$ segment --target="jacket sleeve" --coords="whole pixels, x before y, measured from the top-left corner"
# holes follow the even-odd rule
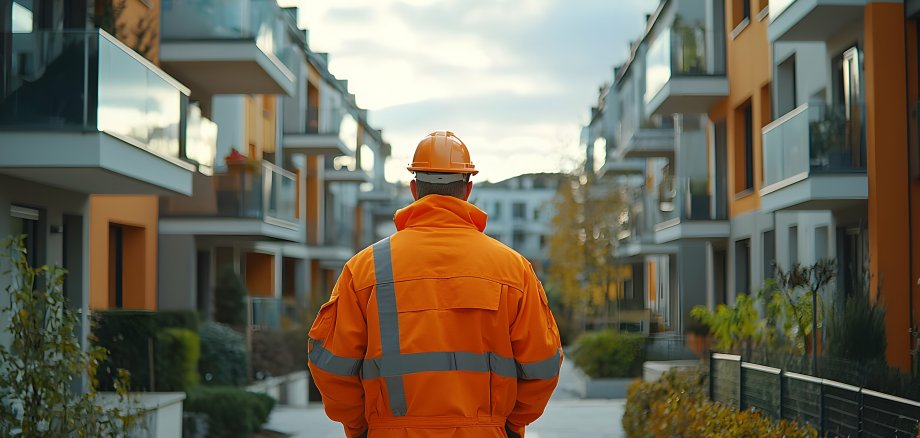
[[[311,375],[322,395],[325,412],[330,419],[342,423],[347,437],[360,437],[368,428],[365,416],[364,391],[359,375],[367,347],[367,330],[365,317],[356,295],[350,270],[346,266],[336,284],[329,301],[323,305],[309,333],[308,344],[309,358],[308,362]]]
[[[563,358],[559,333],[542,286],[528,263],[525,273],[526,284],[516,317],[511,326],[512,347],[518,370],[517,401],[508,418],[506,428],[511,436],[524,436],[524,427],[539,418],[542,414],[558,381],[561,364]]]

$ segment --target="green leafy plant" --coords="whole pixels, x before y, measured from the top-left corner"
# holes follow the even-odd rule
[[[574,344],[573,359],[576,365],[589,376],[595,378],[613,378],[636,377],[640,375],[645,356],[645,348],[646,338],[641,335],[626,334],[611,330],[603,330],[594,332],[587,332],[578,337]]]
[[[691,309],[691,316],[708,326],[717,348],[729,351],[736,351],[742,349],[749,351],[761,342],[764,336],[765,322],[760,316],[755,305],[755,299],[747,294],[739,294],[733,306],[723,305],[717,306],[716,311],[712,312],[703,306],[696,306]]]
[[[208,419],[208,436],[215,437],[250,437],[252,433],[260,430],[267,421],[275,402],[269,395],[249,392],[239,388],[229,387],[205,387],[201,386],[189,391],[183,407],[188,412],[205,414]]]
[[[221,271],[218,277],[214,292],[215,321],[232,326],[241,326],[246,323],[245,306],[245,298],[248,294],[246,288],[241,279],[232,268],[228,266]]]
[[[156,341],[156,391],[186,391],[199,383],[198,365],[200,354],[200,340],[197,333],[187,329],[177,328],[166,328],[157,333]]]
[[[622,424],[627,436],[635,438],[658,437],[781,437],[794,438],[817,437],[817,433],[813,428],[785,420],[775,422],[755,411],[737,411],[725,405],[708,400],[706,393],[706,376],[696,371],[669,371],[657,382],[636,381],[629,388]]]
[[[3,245],[7,250],[8,268],[3,272],[11,284],[7,288],[9,304],[2,308],[4,317],[10,320],[8,330],[12,340],[8,347],[0,344],[0,436],[43,437],[68,437],[124,436],[128,431],[136,430],[138,414],[132,407],[128,396],[129,374],[120,369],[114,383],[117,401],[107,406],[99,400],[95,382],[96,368],[107,356],[106,350],[99,347],[82,348],[78,337],[79,318],[67,305],[63,292],[65,272],[62,268],[51,266],[34,267],[29,265],[22,236],[5,240]],[[84,390],[75,384],[82,376],[88,379],[89,386]]]
[[[248,356],[243,336],[227,326],[216,322],[205,322],[199,326],[199,335],[201,343],[201,354],[199,362],[199,369],[202,383],[209,385],[244,385],[247,381],[247,370]]]

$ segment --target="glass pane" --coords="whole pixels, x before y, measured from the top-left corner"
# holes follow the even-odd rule
[[[645,103],[650,102],[666,83],[670,78],[671,74],[670,49],[671,30],[667,29],[655,37],[649,48],[646,59],[646,80]]]

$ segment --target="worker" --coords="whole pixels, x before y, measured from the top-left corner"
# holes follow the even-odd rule
[[[309,369],[322,397],[327,416],[343,424],[346,437],[458,437],[524,437],[524,427],[538,418],[543,412],[558,379],[562,356],[559,334],[544,291],[529,262],[513,250],[483,233],[488,215],[467,201],[472,191],[471,176],[478,173],[463,142],[451,132],[433,132],[420,141],[408,170],[415,174],[410,186],[415,202],[395,213],[396,233],[360,252],[346,263],[327,303],[321,308],[309,333]]]

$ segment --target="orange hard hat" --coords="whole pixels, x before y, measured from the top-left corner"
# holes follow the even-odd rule
[[[412,163],[406,168],[412,172],[454,173],[476,175],[478,172],[472,162],[466,145],[453,133],[449,131],[436,131],[428,135],[420,141],[415,151]]]

